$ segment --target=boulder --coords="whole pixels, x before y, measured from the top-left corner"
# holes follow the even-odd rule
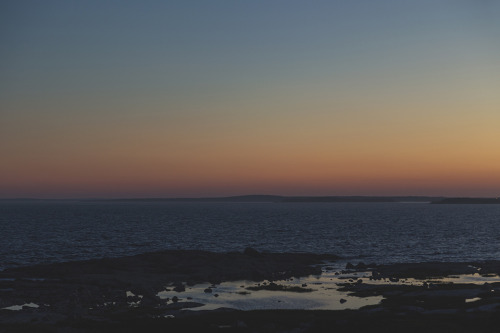
[[[262,256],[262,254],[256,250],[250,247],[246,247],[244,251],[244,255],[246,255],[254,257],[258,257]]]

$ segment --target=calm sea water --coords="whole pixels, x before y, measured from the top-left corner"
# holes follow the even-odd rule
[[[0,268],[41,263],[129,255],[165,249],[200,249],[220,252],[241,251],[246,247],[253,247],[261,251],[333,253],[355,261],[382,263],[397,262],[444,261],[459,261],[500,259],[500,205],[440,205],[401,203],[220,203],[88,202],[58,201],[24,202],[0,201]]]

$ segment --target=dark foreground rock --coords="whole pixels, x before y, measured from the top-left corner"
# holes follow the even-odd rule
[[[477,263],[430,263],[379,265],[350,265],[351,270],[371,270],[376,283],[352,279],[339,286],[351,296],[365,297],[378,295],[383,297],[381,304],[354,310],[332,311],[288,310],[240,311],[225,309],[210,311],[186,311],[184,309],[198,307],[199,303],[181,300],[183,291],[188,286],[204,282],[215,284],[231,280],[278,280],[321,273],[321,263],[338,259],[331,255],[262,253],[249,248],[242,253],[215,253],[200,251],[165,251],[120,258],[94,260],[17,268],[0,271],[0,332],[192,332],[431,332],[497,332],[500,325],[500,283],[475,285],[457,284],[435,284],[431,279],[448,275],[475,273],[486,275],[500,273],[500,262],[492,261]],[[156,296],[158,292],[165,289],[174,290],[180,293],[169,302]],[[36,303],[38,308],[28,307],[21,311],[9,311],[1,307]],[[408,278],[430,279],[417,284],[391,284]],[[266,290],[288,291],[274,283],[264,284]],[[212,286],[205,291],[210,294]]]
[[[337,260],[338,256],[326,254],[322,255],[305,253],[271,253],[259,252],[253,249],[246,249],[243,254],[238,252],[224,253],[216,253],[204,251],[174,250],[148,253],[132,256],[50,264],[8,269],[0,273],[0,278],[32,278],[84,280],[104,280],[110,277],[120,283],[140,283],[150,285],[160,279],[163,283],[170,281],[214,282],[219,283],[223,281],[245,279],[257,281],[265,279],[278,279],[320,273],[321,269],[312,265],[320,263],[324,260]]]
[[[409,333],[415,332],[432,333],[498,332],[500,325],[500,318],[499,314],[484,313],[466,314],[462,315],[436,314],[423,316],[419,314],[400,315],[389,312],[371,313],[347,310],[343,311],[313,311],[291,310],[255,311],[231,311],[227,310],[197,313],[185,317],[169,318],[139,318],[133,314],[122,314],[110,316],[110,321],[99,321],[88,319],[77,319],[67,320],[56,325],[37,323],[15,324],[7,324],[0,326],[0,331],[9,332],[63,332],[67,333],[78,332],[224,332],[239,332],[243,333],[258,332],[280,332],[284,333],[317,332],[345,332],[354,333],[358,332]]]
[[[375,265],[371,267],[374,277],[391,278],[409,278],[424,279],[444,277],[446,276],[464,274],[474,274],[476,273],[481,275],[496,274],[500,274],[500,261],[492,261],[474,262],[438,262],[416,263],[402,263],[383,265]],[[364,270],[365,267],[353,267],[358,270]]]
[[[334,255],[263,253],[248,248],[244,253],[215,253],[203,251],[164,251],[119,258],[110,258],[24,267],[10,269],[0,272],[0,323],[19,320],[23,318],[51,322],[74,318],[104,318],[114,314],[130,312],[130,303],[137,301],[136,297],[127,295],[127,291],[142,297],[138,306],[144,313],[155,312],[157,308],[165,308],[166,301],[157,297],[157,292],[169,288],[178,292],[183,292],[186,286],[204,282],[216,284],[226,281],[243,279],[258,281],[283,279],[321,273],[321,268],[315,265],[327,260],[331,261],[338,258]],[[1,310],[6,306],[36,303],[40,308],[19,311]]]

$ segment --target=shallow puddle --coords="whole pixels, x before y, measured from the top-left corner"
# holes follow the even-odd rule
[[[453,283],[457,283],[472,284],[481,285],[485,283],[493,283],[500,282],[500,276],[493,274],[486,275],[482,275],[478,273],[473,273],[475,274],[457,275],[451,276],[436,280],[439,282],[446,283],[452,282]]]
[[[19,305],[15,305],[7,307],[1,308],[5,310],[18,311],[23,309],[23,307],[39,308],[39,305],[38,305],[34,303],[25,303],[27,304]]]
[[[241,281],[225,282],[215,286],[208,283],[187,287],[184,292],[166,291],[159,292],[158,296],[163,299],[169,298],[168,304],[173,304],[172,298],[176,296],[179,302],[197,302],[205,305],[188,309],[190,310],[211,310],[224,307],[241,310],[278,309],[338,310],[351,309],[358,309],[364,306],[379,304],[383,298],[382,296],[361,297],[349,296],[350,292],[338,290],[343,283],[360,283],[374,285],[410,285],[423,286],[429,283],[452,283],[479,284],[500,282],[499,275],[483,276],[479,274],[459,275],[440,279],[420,280],[411,278],[403,279],[387,279],[371,280],[372,271],[360,272],[347,272],[342,273],[330,269],[325,271],[320,275],[278,281],[274,281],[274,288],[283,290],[266,290],[270,284],[269,280],[259,283],[251,281]],[[301,292],[290,291],[291,287]],[[477,301],[472,299],[468,302]]]
[[[269,280],[259,283],[251,281],[239,281],[227,282],[214,286],[207,283],[185,288],[185,292],[165,291],[158,293],[159,298],[169,298],[171,303],[171,299],[175,296],[179,297],[179,302],[187,301],[201,303],[205,305],[190,310],[210,310],[223,307],[241,310],[274,309],[295,309],[328,310],[357,309],[363,306],[377,304],[382,300],[381,296],[368,297],[364,298],[349,296],[347,292],[338,291],[337,283],[344,283],[347,276],[338,276],[334,279],[322,274],[321,276],[312,276],[287,280],[274,281],[275,284],[286,289],[295,287],[302,292],[283,290],[250,290],[246,288],[265,288],[270,286]],[[212,292],[206,292],[209,288]]]
[[[479,297],[475,297],[473,298],[465,299],[466,304],[467,303],[470,303],[475,302],[481,300],[481,298]]]

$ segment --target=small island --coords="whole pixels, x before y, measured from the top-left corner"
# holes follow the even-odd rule
[[[444,198],[444,199],[433,201],[432,204],[500,204],[500,202],[499,198]]]

